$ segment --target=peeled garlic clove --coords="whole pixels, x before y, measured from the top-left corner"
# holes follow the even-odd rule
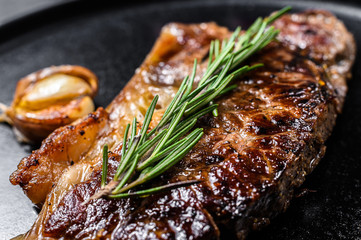
[[[34,86],[32,90],[25,94],[19,102],[18,107],[27,109],[36,110],[42,109],[57,103],[63,102],[67,102],[79,96],[87,95],[91,95],[92,90],[89,84],[86,83],[83,79],[76,77],[63,74],[56,74],[40,81]]]
[[[94,105],[92,99],[96,94],[98,87],[97,77],[89,70],[83,67],[77,66],[66,65],[64,66],[50,67],[31,74],[20,80],[17,85],[13,102],[11,106],[5,110],[7,121],[14,126],[19,139],[26,139],[32,142],[38,142],[48,136],[52,131],[61,126],[69,124],[77,119],[86,115],[94,110]]]

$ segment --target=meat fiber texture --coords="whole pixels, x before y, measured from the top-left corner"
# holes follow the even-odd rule
[[[204,128],[204,135],[191,152],[167,173],[152,182],[151,186],[186,180],[201,180],[199,184],[179,188],[142,198],[111,200],[102,198],[81,204],[100,188],[102,146],[107,143],[110,147],[108,181],[112,178],[118,164],[125,126],[136,116],[141,124],[146,110],[154,96],[158,94],[160,98],[151,127],[155,126],[185,76],[191,73],[194,57],[201,61],[207,57],[210,41],[214,39],[223,39],[230,35],[230,31],[213,23],[189,24],[170,23],[164,27],[152,50],[128,84],[106,109],[100,108],[95,112],[71,125],[58,129],[42,142],[42,146],[20,162],[18,168],[10,177],[12,183],[20,185],[29,198],[42,209],[31,230],[25,235],[24,239],[216,239],[231,235],[244,240],[250,230],[261,228],[278,214],[286,210],[296,188],[300,186],[325,153],[325,142],[331,133],[337,115],[341,110],[347,90],[346,82],[355,56],[355,46],[353,38],[342,23],[329,12],[314,10],[296,14],[286,15],[275,22],[274,26],[280,30],[279,38],[247,62],[251,64],[263,62],[264,66],[235,81],[237,88],[217,100],[219,113],[217,117],[209,115],[202,117],[196,126]],[[197,81],[205,68],[207,63],[201,63],[197,73]]]

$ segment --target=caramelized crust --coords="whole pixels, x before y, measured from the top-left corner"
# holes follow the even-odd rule
[[[22,159],[17,169],[10,177],[10,182],[15,185],[20,185],[29,198],[36,204],[41,205],[53,186],[58,180],[64,170],[69,166],[71,166],[79,161],[83,155],[87,153],[93,144],[102,128],[104,128],[108,115],[104,109],[100,108],[98,110],[81,121],[77,121],[74,125],[70,125],[56,129],[47,139],[43,141],[40,149],[35,151],[28,157]]]
[[[27,239],[214,239],[231,234],[243,240],[251,229],[259,228],[268,223],[270,219],[286,209],[292,197],[294,189],[302,184],[307,174],[311,172],[325,152],[324,144],[334,125],[337,113],[341,109],[346,89],[346,82],[355,54],[355,47],[352,36],[334,16],[325,11],[308,11],[303,13],[284,16],[274,24],[281,30],[278,43],[273,43],[252,59],[250,63],[263,62],[265,66],[236,81],[237,89],[217,100],[219,107],[219,117],[205,116],[196,123],[205,129],[205,135],[186,157],[168,173],[151,184],[156,185],[188,179],[202,180],[200,184],[180,188],[145,198],[139,198],[116,200],[98,199],[84,205],[80,204],[100,188],[101,146],[106,142],[111,143],[110,166],[108,172],[109,180],[114,173],[120,156],[121,138],[124,126],[133,116],[142,117],[153,96],[158,93],[161,99],[156,115],[160,115],[176,90],[180,80],[189,73],[194,56],[200,60],[204,58],[211,39],[226,37],[230,32],[212,23],[196,25],[172,24],[165,26],[152,51],[130,82],[107,109],[109,117],[102,129],[88,151],[72,166],[59,170],[60,177],[50,179],[54,186],[48,195],[43,208],[33,227],[26,236]],[[43,144],[42,148],[19,164],[19,169],[37,154],[43,156],[41,149],[47,145]],[[23,183],[27,186],[44,172],[36,172]],[[75,174],[83,176],[69,185],[68,181]],[[13,180],[21,176],[19,170],[12,175]],[[68,132],[66,138],[70,138],[74,133]],[[53,133],[53,138],[61,133]],[[202,64],[199,73],[205,68]],[[35,165],[34,171],[41,167]]]

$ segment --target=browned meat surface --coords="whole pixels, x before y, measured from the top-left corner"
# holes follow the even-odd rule
[[[85,120],[73,123],[72,127],[59,128],[45,140],[40,149],[22,160],[17,169],[10,177],[10,181],[21,186],[33,203],[41,205],[52,188],[53,184],[57,183],[64,170],[76,163],[84,161],[84,165],[74,167],[82,171],[78,173],[79,177],[71,176],[71,184],[87,179],[92,170],[89,166],[98,163],[102,147],[107,142],[110,146],[115,145],[122,141],[123,133],[126,124],[130,122],[135,115],[141,121],[152,100],[157,93],[160,97],[155,114],[160,116],[175,93],[180,82],[191,70],[194,58],[201,58],[207,53],[210,41],[216,38],[227,36],[228,30],[213,23],[200,25],[188,25],[170,24],[164,28],[160,38],[138,72],[108,107],[106,111],[99,109]],[[84,132],[85,135],[79,134]]]
[[[180,188],[145,198],[116,200],[98,199],[84,205],[80,204],[100,188],[101,146],[108,141],[111,147],[109,177],[114,174],[120,155],[121,137],[124,125],[135,115],[141,119],[153,96],[158,93],[161,99],[156,115],[160,115],[183,77],[188,74],[194,57],[201,59],[205,56],[211,39],[226,37],[230,32],[212,23],[195,25],[172,24],[165,26],[152,51],[130,82],[105,111],[99,110],[98,129],[94,137],[71,164],[68,157],[57,158],[60,152],[59,146],[72,144],[66,140],[78,133],[70,131],[57,132],[44,142],[42,148],[23,160],[11,178],[12,183],[21,185],[34,203],[42,203],[47,196],[39,217],[25,239],[217,239],[227,233],[243,239],[251,229],[259,228],[268,223],[270,219],[286,209],[293,195],[293,191],[304,181],[306,175],[311,172],[325,152],[325,143],[334,125],[337,113],[341,109],[346,91],[346,83],[355,54],[354,38],[332,14],[322,11],[309,11],[285,16],[273,24],[281,30],[278,43],[273,43],[252,59],[250,63],[263,62],[265,66],[238,80],[238,88],[218,100],[219,117],[205,116],[197,124],[205,129],[204,136],[191,152],[167,174],[152,183],[156,185],[187,179],[198,179],[203,181],[199,184]],[[64,163],[52,166],[57,169],[56,176],[41,178],[46,172],[46,162],[55,160]],[[48,185],[38,198],[36,190],[43,180]],[[73,125],[75,130],[86,121],[94,122],[89,118]],[[63,139],[56,146],[51,141],[63,135]],[[52,155],[46,155],[47,145],[54,148]],[[35,164],[31,164],[32,159],[39,159]]]

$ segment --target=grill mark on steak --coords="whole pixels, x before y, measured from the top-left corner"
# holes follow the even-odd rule
[[[332,15],[323,11],[308,11],[304,13],[287,15],[276,21],[275,26],[281,29],[279,43],[273,43],[252,59],[250,63],[263,62],[265,66],[236,81],[238,88],[217,100],[219,107],[219,117],[205,116],[198,121],[197,125],[204,128],[205,133],[201,140],[181,162],[152,184],[156,185],[188,179],[197,179],[203,181],[199,184],[180,188],[147,197],[117,200],[98,199],[90,202],[84,206],[80,204],[100,188],[100,170],[95,170],[89,180],[78,184],[68,191],[52,211],[43,208],[40,221],[28,235],[30,239],[40,235],[51,238],[78,239],[87,238],[104,239],[217,239],[228,232],[243,240],[251,229],[257,229],[268,223],[270,219],[286,209],[292,197],[294,189],[302,184],[307,174],[311,172],[325,152],[324,143],[330,134],[335,122],[337,111],[341,109],[345,92],[345,81],[354,57],[354,45],[352,37],[338,20]],[[110,155],[109,176],[113,175],[117,166],[120,153],[119,148]],[[337,61],[349,61],[348,70],[335,68]],[[166,58],[176,59],[176,55],[165,53]],[[347,58],[342,52],[353,52]],[[199,35],[204,34],[204,29],[199,27]],[[182,43],[187,45],[187,38],[184,36]],[[181,25],[180,30],[185,29],[186,25]],[[159,80],[163,86],[167,81]],[[199,43],[199,49],[203,49],[203,45]],[[344,56],[341,60],[338,56]]]

